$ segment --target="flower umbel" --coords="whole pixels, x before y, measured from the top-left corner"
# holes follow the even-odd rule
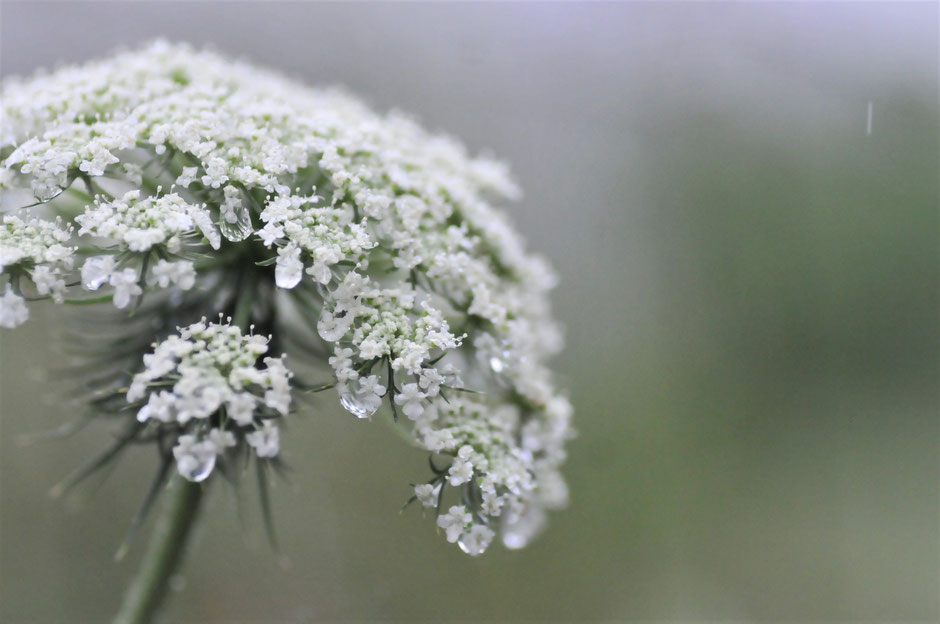
[[[28,319],[27,302],[43,299],[81,306],[113,319],[115,340],[98,347],[115,355],[115,369],[91,407],[120,414],[128,426],[127,440],[156,440],[162,455],[187,480],[201,482],[245,453],[262,465],[281,461],[279,420],[289,413],[299,388],[335,389],[334,402],[361,420],[384,416],[430,455],[431,477],[413,488],[421,507],[433,509],[444,536],[472,556],[484,552],[497,534],[512,549],[526,544],[544,525],[545,511],[565,506],[568,494],[559,471],[571,432],[571,407],[548,365],[563,343],[547,299],[556,279],[545,260],[531,254],[496,203],[520,196],[502,163],[470,156],[457,140],[429,133],[401,114],[379,116],[349,94],[308,88],[272,72],[183,45],[157,42],[139,51],[29,79],[5,79],[0,120],[0,186],[4,216],[0,236],[0,327],[15,327]],[[297,377],[268,352],[291,354]],[[217,314],[231,321],[208,324]]]
[[[136,419],[143,423],[173,424],[171,432],[181,432],[173,449],[179,473],[188,480],[200,482],[209,476],[219,455],[245,442],[260,457],[274,457],[279,451],[277,427],[271,421],[288,413],[290,402],[290,373],[280,358],[264,357],[263,366],[258,366],[258,360],[268,349],[268,339],[262,336],[244,335],[238,327],[219,323],[208,323],[204,320],[180,330],[178,334],[156,344],[153,352],[143,357],[144,369],[135,375],[126,396],[128,403],[140,404]]]

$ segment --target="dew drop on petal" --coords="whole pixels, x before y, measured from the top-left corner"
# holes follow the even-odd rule
[[[349,412],[358,418],[363,419],[372,415],[377,409],[370,409],[371,407],[358,399],[356,396],[349,392],[342,392],[340,395],[340,400],[343,407]]]
[[[288,289],[293,289],[301,280],[303,274],[298,271],[287,270],[281,266],[275,268],[275,283],[279,288]]]
[[[215,454],[207,454],[202,457],[192,456],[191,461],[187,462],[185,466],[177,464],[183,477],[192,482],[201,482],[207,479],[213,471],[216,462],[216,458]]]
[[[481,555],[486,550],[486,543],[480,543],[478,539],[466,538],[467,534],[465,533],[458,539],[457,544],[462,551],[467,554],[474,557]]]
[[[236,209],[223,213],[220,217],[218,225],[222,235],[229,240],[235,242],[242,241],[252,234],[253,230],[251,222],[249,210],[246,206],[242,205]]]
[[[83,285],[88,290],[96,290],[108,281],[110,275],[104,274],[96,277],[92,279],[86,280]]]

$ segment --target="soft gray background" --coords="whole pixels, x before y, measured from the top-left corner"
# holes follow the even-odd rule
[[[936,3],[648,4],[412,4],[3,2],[0,8],[3,75],[87,59],[157,36],[215,46],[317,83],[343,83],[381,109],[397,107],[510,161],[527,195],[512,213],[533,246],[554,260],[563,280],[554,298],[570,344],[558,364],[571,390],[581,437],[572,444],[567,470],[573,503],[529,549],[469,559],[444,542],[415,508],[399,516],[409,480],[423,474],[423,455],[405,447],[382,423],[360,423],[329,404],[296,420],[284,444],[296,473],[275,491],[276,520],[293,567],[283,570],[260,539],[252,492],[245,496],[246,530],[241,530],[233,493],[220,486],[167,616],[169,621],[492,620],[777,619],[938,620],[938,170],[938,9]],[[154,466],[149,454],[129,456],[101,487],[91,483],[66,502],[48,500],[46,489],[106,441],[104,428],[28,448],[15,443],[20,434],[60,425],[71,411],[58,397],[57,310],[43,310],[27,327],[0,335],[0,521],[0,621],[103,621],[113,612],[140,550],[120,565],[110,560]],[[865,133],[868,102],[873,104],[872,133]]]

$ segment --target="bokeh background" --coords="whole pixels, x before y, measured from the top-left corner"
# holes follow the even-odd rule
[[[91,58],[158,36],[204,44],[275,67],[313,84],[343,84],[383,110],[395,107],[510,160],[527,196],[510,211],[533,247],[553,260],[562,278],[553,302],[567,329],[568,349],[557,362],[578,413],[567,468],[572,503],[528,549],[469,558],[434,534],[433,522],[413,508],[399,515],[409,481],[424,473],[425,455],[402,444],[382,422],[361,423],[329,404],[297,418],[284,443],[295,473],[274,491],[275,522],[292,567],[284,569],[263,541],[252,491],[240,509],[231,490],[219,486],[165,618],[166,622],[396,620],[904,620],[938,621],[938,537],[938,287],[938,196],[940,120],[938,93],[938,6],[935,2],[837,3],[410,4],[5,2],[0,5],[0,70],[4,76]],[[0,334],[0,622],[104,621],[113,613],[142,547],[119,565],[111,560],[155,466],[149,453],[130,455],[109,475],[62,502],[49,499],[47,489],[106,442],[107,430],[94,427],[68,439],[23,447],[20,435],[59,426],[74,410],[59,398],[60,317],[45,309],[22,330]]]

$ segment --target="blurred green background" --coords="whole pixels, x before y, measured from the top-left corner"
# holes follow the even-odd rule
[[[295,473],[274,491],[275,518],[291,568],[283,569],[262,539],[253,492],[244,493],[244,527],[231,489],[218,487],[165,619],[172,622],[386,620],[926,620],[939,619],[938,469],[940,104],[938,97],[938,7],[937,3],[560,4],[65,3],[4,1],[0,8],[0,72],[7,75],[94,57],[154,36],[210,44],[316,83],[344,84],[381,109],[397,107],[510,161],[527,195],[512,214],[532,246],[552,259],[563,279],[553,298],[569,342],[557,365],[571,391],[579,431],[566,466],[572,503],[528,549],[469,558],[434,534],[433,521],[413,508],[399,515],[409,481],[424,474],[425,455],[405,446],[380,422],[356,422],[331,402],[295,418],[284,444]],[[75,409],[60,398],[60,318],[55,309],[42,309],[26,327],[0,336],[0,622],[104,621],[113,613],[141,549],[118,565],[111,560],[156,464],[148,452],[128,456],[104,483],[90,483],[65,502],[48,499],[46,490],[107,441],[107,430],[93,427],[71,438],[23,447],[19,436],[65,423]]]

